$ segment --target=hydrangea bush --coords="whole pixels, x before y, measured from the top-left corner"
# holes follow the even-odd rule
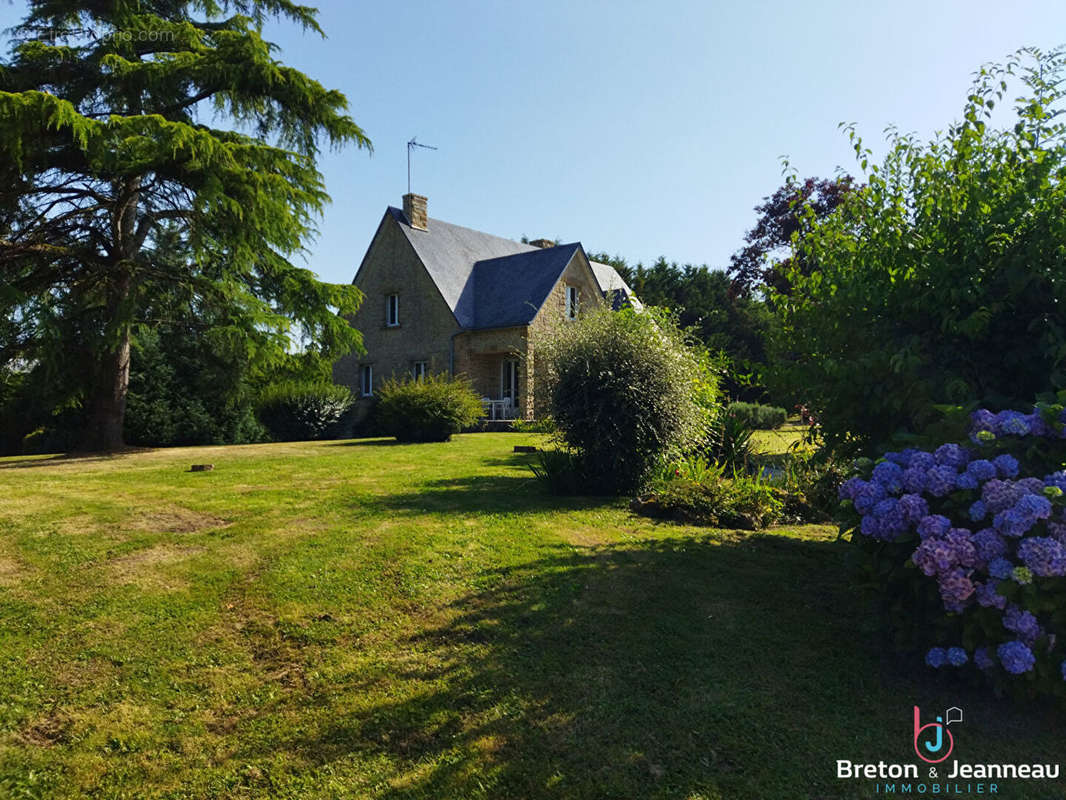
[[[924,651],[926,664],[933,669],[974,670],[1001,686],[1066,696],[1066,414],[1062,405],[1038,404],[1031,413],[979,410],[970,415],[969,442],[944,444],[931,451],[912,449],[887,453],[875,463],[867,459],[856,462],[856,474],[840,486],[839,493],[845,513],[844,528],[862,553],[867,587],[875,591],[899,648]]]

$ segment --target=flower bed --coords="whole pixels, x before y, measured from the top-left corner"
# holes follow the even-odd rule
[[[863,555],[866,587],[875,591],[898,647],[925,651],[925,663],[935,669],[974,669],[998,685],[1066,696],[1066,474],[1066,413],[1061,405],[1039,405],[1031,413],[978,411],[971,415],[970,442],[943,444],[932,452],[915,449],[886,453],[880,461],[857,463],[858,473],[839,487],[847,518],[844,526]]]

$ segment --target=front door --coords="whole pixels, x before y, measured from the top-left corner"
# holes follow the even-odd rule
[[[500,399],[507,401],[509,406],[514,407],[517,405],[517,396],[518,362],[516,359],[506,359],[502,362],[501,369],[501,376]]]

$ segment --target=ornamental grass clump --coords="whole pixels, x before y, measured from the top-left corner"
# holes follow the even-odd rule
[[[925,664],[936,669],[972,670],[1002,687],[1066,697],[1066,415],[1063,405],[1040,404],[1031,412],[978,410],[971,415],[969,442],[943,444],[931,452],[915,449],[886,453],[879,462],[857,461],[857,473],[841,485],[839,492],[846,518],[844,527],[863,556],[864,585],[875,591],[897,647],[925,653]]]
[[[639,489],[661,465],[698,446],[705,437],[710,418],[719,404],[717,362],[682,330],[669,312],[647,307],[643,311],[594,309],[583,314],[577,321],[562,323],[538,335],[535,346],[538,392],[545,391],[550,412],[584,477],[583,490],[590,494],[622,494]]]

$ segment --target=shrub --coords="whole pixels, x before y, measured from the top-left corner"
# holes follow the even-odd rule
[[[409,377],[401,380],[391,379],[385,382],[378,392],[375,412],[377,424],[385,434],[403,442],[441,442],[450,440],[452,435],[474,424],[483,414],[481,401],[466,378],[438,374],[417,381]]]
[[[841,483],[850,473],[850,465],[832,454],[827,448],[812,452],[804,452],[796,448],[782,460],[779,475],[771,482],[782,487],[787,494],[786,515],[789,519],[801,522],[826,522],[836,516],[839,506],[838,489]]]
[[[550,415],[546,415],[534,420],[527,420],[517,419],[512,422],[512,429],[516,432],[529,433],[558,434],[558,427],[553,419]]]
[[[530,465],[530,469],[538,480],[554,495],[577,495],[586,492],[586,481],[582,459],[572,451],[564,449],[551,449],[547,450],[539,450],[536,455],[537,463]]]
[[[697,479],[684,476],[679,469],[673,479],[656,486],[650,494],[635,499],[633,509],[646,515],[668,517],[685,522],[724,528],[760,529],[779,521],[785,509],[786,496],[784,491],[757,478],[737,475],[727,478],[720,467],[704,473]]]
[[[876,465],[866,459],[857,464],[861,473],[839,487],[847,519],[844,526],[862,557],[863,583],[875,592],[887,628],[900,649],[925,652],[926,663],[935,668],[959,668],[982,674],[999,686],[1066,696],[1066,468],[1066,413],[1061,405],[1042,405],[1031,413],[978,411],[973,414],[970,442],[945,444],[932,451],[913,449],[887,453]]]
[[[712,417],[703,447],[704,452],[714,461],[724,465],[734,471],[748,471],[754,456],[753,430],[748,419],[743,415],[735,413],[730,407],[721,407]]]
[[[258,410],[258,417],[276,441],[298,441],[324,438],[339,421],[352,402],[350,392],[346,387],[325,383],[284,383],[268,389],[261,395]]]
[[[711,373],[709,358],[690,345],[669,314],[655,309],[610,311],[596,308],[575,322],[563,323],[536,339],[538,381],[547,389],[551,412],[565,441],[582,461],[588,493],[622,493],[637,489],[659,464],[700,440],[707,422],[705,410],[717,396],[717,377]]]
[[[783,408],[759,404],[743,402],[735,402],[728,405],[728,411],[732,414],[745,420],[748,426],[754,429],[770,430],[782,426],[786,420],[786,412]]]
[[[767,380],[776,397],[791,395],[815,411],[830,445],[875,452],[885,448],[897,431],[921,432],[935,417],[937,404],[974,404],[1002,408],[1016,407],[1038,395],[1066,387],[1066,326],[1059,324],[1066,299],[1066,129],[1060,118],[1066,91],[1066,53],[1023,51],[1006,66],[988,66],[979,71],[959,122],[926,144],[909,135],[891,133],[887,158],[867,171],[864,187],[850,193],[834,213],[821,221],[809,216],[797,237],[798,260],[814,269],[809,275],[790,270],[791,294],[774,299],[782,326]],[[1001,131],[991,127],[992,109],[1012,101],[1017,116]],[[864,170],[871,155],[852,130],[853,143]]]

